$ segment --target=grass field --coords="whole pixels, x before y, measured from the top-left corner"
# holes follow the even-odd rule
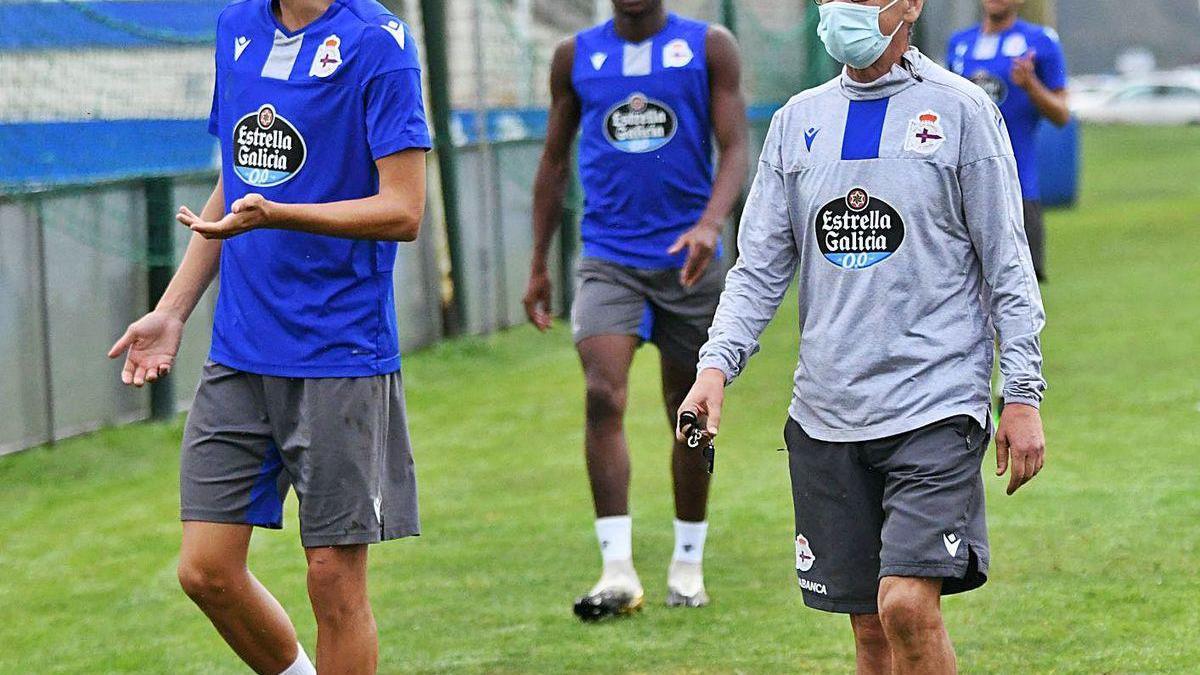
[[[456,341],[406,358],[406,383],[421,481],[424,537],[375,548],[372,566],[373,599],[381,630],[383,672],[848,672],[853,650],[846,619],[804,609],[794,575],[790,492],[780,440],[795,353],[795,308],[787,303],[747,373],[730,392],[714,490],[707,574],[714,605],[696,612],[661,607],[672,538],[665,421],[659,404],[655,353],[646,349],[636,362],[628,427],[635,456],[635,555],[648,592],[648,609],[637,619],[597,626],[582,626],[570,616],[569,601],[591,583],[598,567],[581,452],[582,383],[568,334],[561,328],[545,338],[523,328],[493,338]],[[1084,192],[1078,210],[1049,213],[1052,277],[1044,291],[1050,321],[1044,339],[1050,392],[1044,410],[1049,446],[1048,471],[1014,498],[1004,497],[1001,479],[989,477],[993,578],[983,589],[944,603],[964,672],[1196,672],[1200,659],[1200,272],[1200,129],[1096,129],[1086,130]],[[0,673],[62,672],[233,673],[242,667],[176,586],[178,423],[111,430],[0,460]],[[311,654],[315,641],[292,502],[287,530],[256,535],[251,566],[290,611]]]

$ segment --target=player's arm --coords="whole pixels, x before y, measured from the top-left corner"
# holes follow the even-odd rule
[[[126,360],[121,377],[124,384],[140,387],[167,374],[173,365],[182,337],[183,327],[218,271],[222,245],[221,240],[209,240],[198,234],[192,236],[180,265],[155,309],[131,325],[109,351],[108,356],[113,359],[125,353]],[[224,209],[223,183],[220,177],[201,213],[201,217],[213,221],[221,220]]]
[[[989,103],[976,112],[963,130],[964,148],[958,172],[967,230],[991,292],[989,312],[999,337],[1000,369],[1005,379],[1003,397],[1005,404],[996,434],[998,476],[1011,469],[1007,491],[1010,495],[1039,473],[1044,464],[1045,442],[1039,409],[1046,385],[1042,375],[1041,332],[1046,321],[1023,225],[1021,194],[1016,164],[999,110]]]
[[[1044,37],[1038,49],[1030,52],[1014,61],[1011,75],[1013,82],[1026,91],[1031,101],[1043,116],[1059,127],[1065,126],[1070,120],[1071,115],[1066,87],[1065,60],[1060,44],[1049,34]]]
[[[746,103],[741,87],[741,61],[738,46],[732,33],[723,26],[711,26],[707,36],[706,49],[710,83],[710,113],[719,156],[711,197],[703,214],[696,226],[677,240],[670,250],[672,254],[687,250],[688,256],[681,274],[681,282],[685,287],[693,285],[700,279],[715,253],[725,223],[735,206],[741,193],[748,167],[747,142]]]
[[[581,110],[579,100],[572,84],[572,73],[575,51],[575,40],[571,38],[560,43],[556,49],[551,66],[550,80],[551,98],[546,142],[537,172],[533,196],[533,245],[530,278],[523,302],[529,319],[538,329],[544,331],[550,328],[552,320],[550,311],[552,288],[548,272],[549,249],[562,218],[565,198],[570,178],[571,149],[579,126]]]
[[[738,235],[739,259],[729,273],[709,334],[709,340],[700,350],[697,380],[679,410],[695,412],[705,422],[706,435],[711,440],[718,432],[725,385],[740,374],[759,347],[759,338],[777,311],[792,281],[799,259],[790,215],[780,147],[781,132],[778,115],[768,133],[756,175],[749,191]]]
[[[233,203],[229,214],[215,221],[199,216],[184,208],[177,217],[181,223],[206,238],[220,240],[255,229],[263,228],[292,230],[350,239],[409,242],[416,239],[424,213],[426,193],[425,148],[411,148],[380,158],[375,162],[379,176],[379,192],[368,198],[316,204],[288,204],[269,201],[259,194],[249,194]]]

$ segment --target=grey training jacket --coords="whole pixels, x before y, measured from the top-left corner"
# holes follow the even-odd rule
[[[845,75],[798,95],[774,115],[741,223],[738,261],[730,272],[706,345],[701,350],[699,369],[718,368],[730,382],[758,349],[758,338],[776,312],[798,270],[800,346],[790,415],[815,439],[833,442],[872,440],[906,432],[950,416],[968,414],[987,426],[995,339],[998,332],[1005,402],[1039,406],[1045,389],[1040,342],[1044,313],[1023,226],[1022,201],[1014,155],[1001,114],[983,90],[910,49],[904,63],[874,83],[858,84]]]

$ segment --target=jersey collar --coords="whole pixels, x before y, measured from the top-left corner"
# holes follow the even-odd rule
[[[334,0],[323,14],[308,24],[295,31],[290,31],[276,19],[272,8],[273,0],[259,0],[262,11],[268,25],[286,37],[294,37],[305,33],[325,23],[341,9],[342,0]]]
[[[861,83],[850,78],[845,67],[840,77],[840,89],[845,96],[852,100],[876,100],[891,97],[917,84],[928,64],[927,58],[915,47],[910,47],[903,56],[909,67],[899,64],[893,66],[890,72],[869,83]]]

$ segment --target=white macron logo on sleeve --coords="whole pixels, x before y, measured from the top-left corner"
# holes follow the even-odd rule
[[[387,23],[380,26],[392,36],[402,50],[406,48],[406,40],[404,28],[400,21],[392,20]]]

